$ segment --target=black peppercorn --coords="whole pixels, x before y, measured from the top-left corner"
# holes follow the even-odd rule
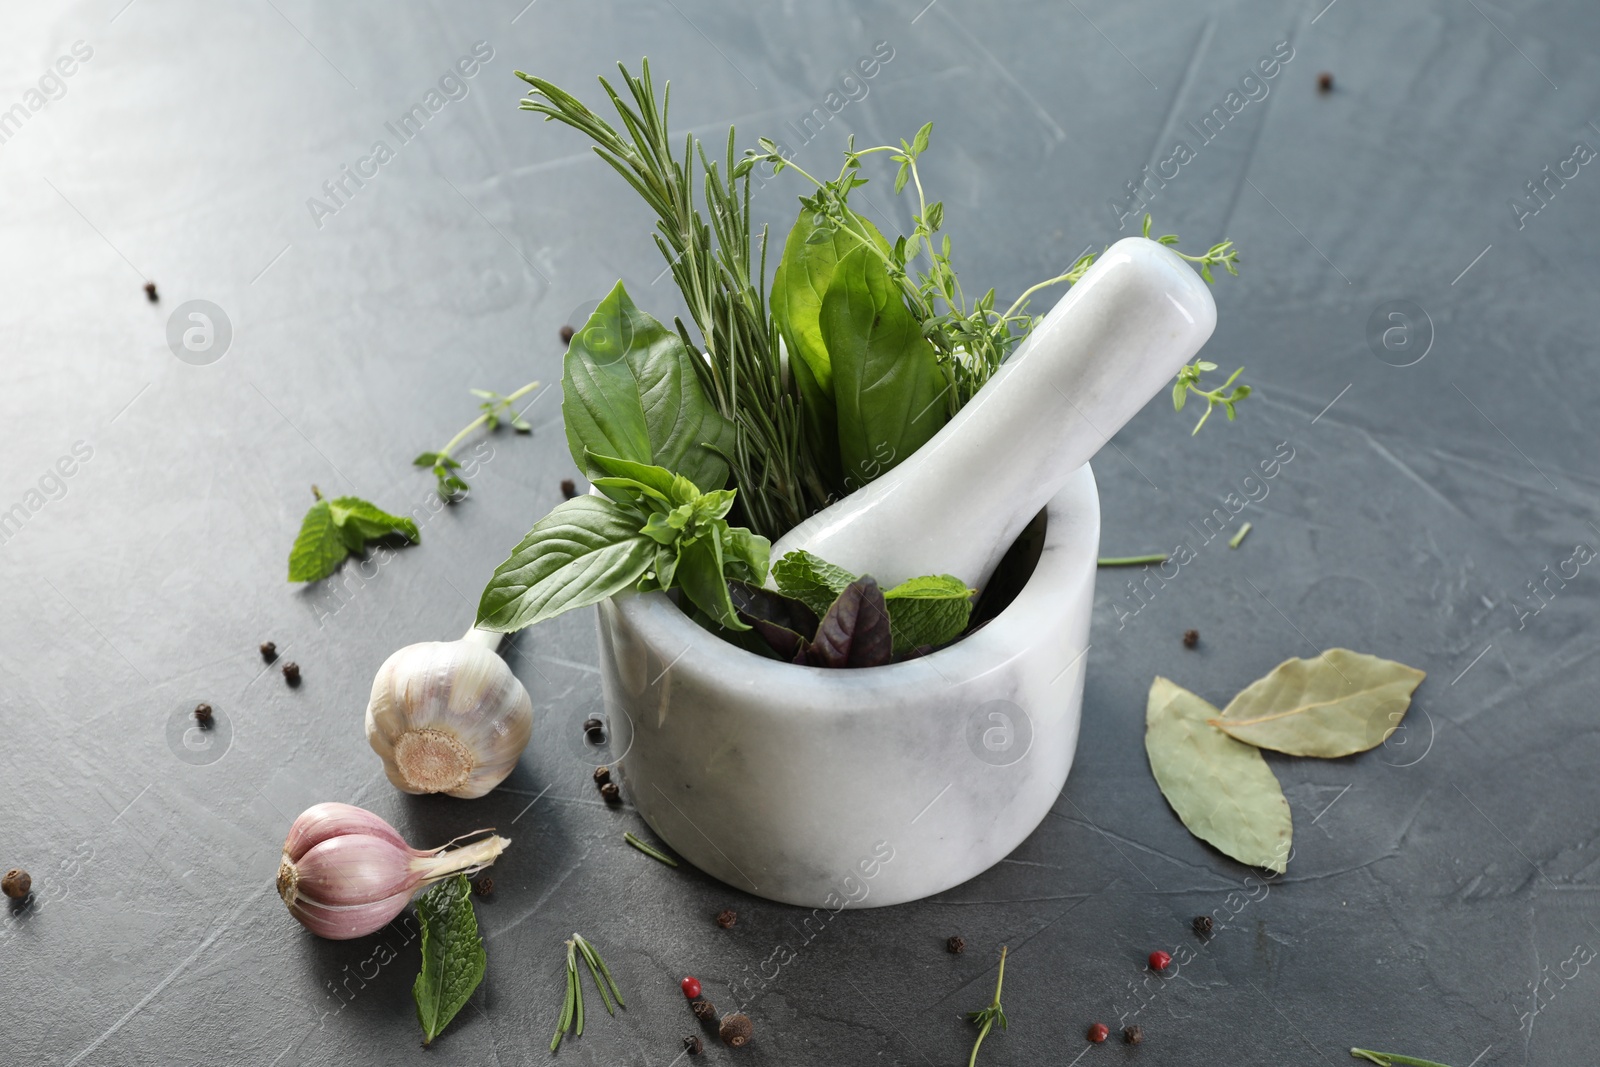
[[[730,929],[737,923],[737,913],[731,908],[720,911],[715,917],[716,924],[723,929]]]
[[[702,997],[691,1001],[690,1006],[693,1013],[697,1019],[704,1021],[710,1021],[715,1019],[717,1015],[714,1005],[708,1000]]]
[[[733,1013],[722,1018],[719,1028],[719,1035],[725,1044],[733,1048],[738,1048],[750,1043],[753,1031],[753,1024],[747,1016],[741,1013]]]
[[[954,935],[948,938],[946,945],[947,951],[953,954],[960,954],[964,951],[966,944],[964,938],[958,935]]]
[[[575,331],[570,325],[563,325],[560,329],[559,334],[563,343],[570,344]]]
[[[569,500],[575,498],[578,494],[574,479],[562,479],[560,483],[560,488],[564,498]]]
[[[265,662],[270,663],[276,660],[277,656],[277,649],[275,642],[267,641],[260,644],[259,649],[261,656]]]
[[[282,668],[282,673],[288,685],[295,687],[299,685],[301,680],[301,673],[298,664],[294,662],[288,662]]]
[[[195,720],[200,727],[205,728],[210,726],[213,721],[213,708],[207,703],[202,702],[197,704],[193,712]]]
[[[611,773],[609,767],[603,765],[595,768],[593,774],[593,778],[597,786],[606,784],[611,781]]]
[[[154,303],[159,302],[159,297],[157,287],[155,283],[153,281],[145,283],[144,288],[148,301]]]
[[[700,1037],[695,1035],[685,1036],[683,1042],[684,1048],[689,1055],[700,1055],[703,1051],[703,1043]]]
[[[1123,1039],[1126,1044],[1133,1045],[1137,1045],[1141,1044],[1143,1039],[1142,1028],[1136,1024],[1124,1028],[1123,1033]]]
[[[0,879],[0,890],[8,897],[14,900],[22,900],[28,897],[31,890],[31,876],[23,869],[10,869]]]
[[[493,893],[494,889],[494,881],[492,877],[486,875],[478,879],[474,884],[474,889],[477,896],[481,897],[486,897]]]
[[[602,797],[608,802],[617,802],[620,798],[620,790],[616,783],[608,781],[600,786],[599,791]]]
[[[1332,91],[1333,87],[1333,75],[1329,72],[1322,72],[1318,77],[1318,90],[1322,93],[1327,93]]]
[[[1188,629],[1183,635],[1182,639],[1183,645],[1187,648],[1193,649],[1197,646],[1199,639],[1199,635],[1197,629]]]
[[[1212,917],[1208,915],[1201,915],[1195,917],[1192,922],[1192,926],[1196,934],[1202,938],[1209,937],[1213,931],[1214,923]]]

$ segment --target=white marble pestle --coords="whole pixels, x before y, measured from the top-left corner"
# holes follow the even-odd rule
[[[1207,284],[1178,255],[1150,239],[1128,238],[1115,243],[1041,321],[1020,348],[966,406],[924,446],[880,478],[797,525],[772,546],[772,559],[801,548],[856,574],[871,574],[886,588],[920,574],[953,574],[980,590],[1023,527],[1101,447],[1155,395],[1163,391],[1212,334],[1217,312]]]

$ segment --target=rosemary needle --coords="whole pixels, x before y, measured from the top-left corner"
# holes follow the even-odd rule
[[[638,850],[662,863],[674,868],[680,866],[676,860],[642,841],[630,832],[625,832],[623,836],[626,842]]]

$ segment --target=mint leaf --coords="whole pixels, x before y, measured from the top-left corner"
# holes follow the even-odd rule
[[[899,654],[924,646],[938,646],[953,640],[966,629],[971,615],[974,591],[952,575],[929,575],[911,579],[885,592],[894,639],[894,651]]]
[[[584,496],[563,502],[536,524],[496,571],[484,590],[478,610],[477,626],[492,631],[513,632],[566,611],[596,603],[635,585],[646,572],[655,556],[656,543],[640,533],[643,516],[639,510],[604,497]]]
[[[955,639],[966,629],[971,615],[973,590],[950,574],[914,577],[884,592],[894,639],[894,652],[899,655],[925,645],[941,645]],[[772,565],[771,572],[781,593],[803,602],[820,617],[826,614],[837,597],[856,576],[802,549],[787,553]]]
[[[348,548],[341,538],[328,501],[319,500],[307,512],[290,554],[288,580],[292,582],[315,581],[330,575],[348,554]]]
[[[420,540],[418,528],[412,519],[389,514],[367,501],[351,496],[336,498],[331,502],[334,521],[343,528],[354,529],[366,540],[373,540],[399,533],[414,543]]]
[[[486,958],[470,896],[470,885],[465,875],[458,874],[428,890],[415,902],[422,925],[422,968],[412,989],[426,1046],[441,1033],[465,1004],[482,980],[486,966]]]
[[[340,497],[332,501],[321,500],[319,493],[319,500],[308,510],[290,554],[288,580],[294,582],[316,581],[331,575],[348,554],[363,552],[367,542],[399,533],[415,544],[421,538],[414,520],[389,514],[367,501],[351,496]]]
[[[772,565],[771,573],[781,592],[803,602],[820,617],[826,613],[833,602],[855,576],[842,568],[835,566],[804,550],[788,552]]]

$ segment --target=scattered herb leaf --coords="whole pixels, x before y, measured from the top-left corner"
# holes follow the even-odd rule
[[[414,520],[387,513],[366,501],[350,495],[326,501],[313,485],[316,502],[307,512],[290,554],[288,580],[292,582],[316,581],[331,575],[348,555],[363,551],[368,542],[394,535],[402,536],[412,543],[420,542],[420,534]]]
[[[461,464],[452,457],[453,451],[466,437],[480,426],[485,426],[493,433],[503,422],[511,425],[517,433],[529,433],[533,428],[513,405],[516,401],[539,386],[541,382],[533,381],[507,395],[474,388],[470,392],[482,400],[478,407],[482,413],[459,432],[440,450],[420,453],[413,461],[413,466],[429,468],[436,477],[438,495],[445,501],[452,501],[470,490],[470,486],[460,474]]]
[[[439,1035],[466,1003],[483,978],[486,966],[486,958],[471,900],[471,887],[465,875],[459,874],[432,887],[419,898],[416,905],[422,928],[421,940],[422,968],[412,990],[426,1045]]]
[[[1148,555],[1125,557],[1100,557],[1097,561],[1097,565],[1101,567],[1136,566],[1140,565],[1157,564],[1165,562],[1170,558],[1168,553],[1157,553]]]
[[[994,996],[991,1004],[980,1010],[969,1012],[967,1017],[980,1028],[969,1059],[969,1067],[975,1067],[977,1056],[982,1043],[997,1022],[1002,1030],[1008,1029],[1008,1021],[1001,1005],[1001,995],[1007,951],[1006,946],[1002,947]]]
[[[550,1047],[551,1052],[556,1052],[564,1035],[569,1031],[580,1037],[583,1033],[584,1019],[582,987],[576,961],[581,955],[610,1015],[616,1014],[610,999],[614,997],[617,1006],[626,1007],[624,1000],[606,964],[592,944],[576,933],[566,943],[566,986],[564,1004]]]
[[[1402,1067],[1447,1067],[1449,1066],[1435,1061],[1390,1053],[1380,1053],[1358,1048],[1352,1048],[1350,1052],[1353,1058],[1366,1059],[1382,1067],[1394,1067],[1398,1065]]]
[[[680,865],[675,859],[641,840],[630,832],[625,832],[623,836],[626,842],[642,853],[670,867],[676,868]]]
[[[1239,862],[1284,873],[1292,836],[1291,812],[1278,781],[1258,749],[1234,739],[1212,725],[1219,712],[1208,702],[1162,677],[1157,677],[1150,688],[1147,709],[1146,749],[1157,785],[1179,818],[1192,833]]]
[[[1395,730],[1408,709],[1412,694],[1426,676],[1424,672],[1393,661],[1336,647],[1315,658],[1287,660],[1239,693],[1212,722],[1237,740],[1290,755],[1335,758],[1371,749],[1380,744]]]

